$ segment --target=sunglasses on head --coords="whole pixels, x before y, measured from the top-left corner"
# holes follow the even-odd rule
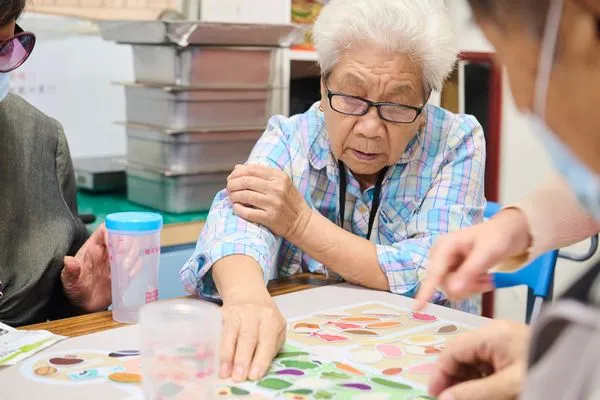
[[[14,70],[22,65],[30,55],[35,45],[36,39],[35,35],[30,32],[25,32],[20,26],[16,25],[14,35],[6,40],[0,43],[0,73],[6,73]]]

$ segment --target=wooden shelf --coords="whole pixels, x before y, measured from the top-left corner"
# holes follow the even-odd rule
[[[317,54],[315,51],[303,50],[292,50],[290,51],[290,55],[289,57],[292,62],[294,61],[305,62],[317,62],[318,58],[317,59]]]

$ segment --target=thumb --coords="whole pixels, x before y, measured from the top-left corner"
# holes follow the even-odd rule
[[[520,391],[524,370],[514,365],[510,367],[484,378],[471,380],[458,384],[444,391],[438,398],[440,400],[507,400],[517,398]]]
[[[73,257],[68,256],[65,257],[63,262],[64,266],[61,275],[62,280],[64,285],[70,286],[74,284],[78,279],[81,273],[81,266],[80,261]]]

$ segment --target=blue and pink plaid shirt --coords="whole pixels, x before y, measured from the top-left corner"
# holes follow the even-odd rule
[[[386,274],[392,293],[414,297],[425,274],[428,254],[434,241],[439,235],[464,228],[482,221],[485,204],[484,192],[485,144],[482,128],[473,116],[457,115],[435,106],[427,105],[423,111],[426,115],[426,124],[409,144],[398,163],[390,167],[383,182],[380,207],[375,222],[371,239],[376,243],[379,265]],[[219,298],[209,269],[216,262],[229,255],[246,255],[255,259],[262,267],[265,281],[277,277],[290,276],[301,272],[328,273],[324,266],[303,252],[293,244],[277,237],[266,228],[246,221],[234,215],[228,193],[224,190],[217,194],[200,237],[194,254],[181,270],[181,277],[187,290],[209,298]],[[307,112],[290,117],[276,116],[271,118],[265,132],[255,146],[248,160],[248,164],[258,164],[279,168],[287,174],[311,207],[339,226],[339,173],[337,163],[330,149],[323,114],[315,104]],[[358,182],[349,170],[344,227],[359,236],[366,237],[373,194],[373,187],[361,192]],[[437,292],[434,302],[477,314],[479,306],[475,300],[449,302],[442,292]]]

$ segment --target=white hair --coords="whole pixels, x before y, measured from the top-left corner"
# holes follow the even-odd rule
[[[441,90],[443,83],[452,71],[456,61],[458,51],[454,33],[446,7],[443,0],[331,0],[322,10],[314,26],[313,36],[321,70],[324,75],[331,73],[345,50],[356,44],[369,43],[380,47],[384,50],[406,54],[422,68],[425,90]]]

